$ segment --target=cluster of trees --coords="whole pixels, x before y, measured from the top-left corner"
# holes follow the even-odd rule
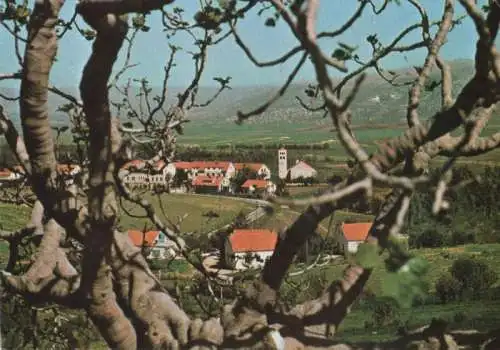
[[[216,145],[216,149],[223,150],[231,149],[260,150],[264,149],[267,150],[277,150],[283,147],[287,149],[300,150],[316,150],[329,149],[331,145],[327,142],[319,142],[317,143],[250,143],[248,144],[244,143],[224,144],[220,144]]]
[[[415,194],[409,209],[406,229],[410,237],[410,246],[416,248],[450,246],[471,243],[487,243],[500,242],[500,167],[486,167],[480,172],[475,173],[467,166],[456,167],[450,183],[450,189],[445,196],[451,204],[449,209],[437,217],[432,215],[432,205],[434,201],[434,195],[429,192],[420,192]]]
[[[437,296],[440,302],[445,303],[456,301],[478,300],[488,295],[490,288],[498,281],[498,274],[486,262],[471,258],[460,258],[454,261],[448,272],[442,275],[436,283],[435,287]]]

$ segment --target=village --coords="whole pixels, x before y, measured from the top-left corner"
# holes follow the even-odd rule
[[[237,199],[251,198],[259,202],[259,198],[276,194],[278,181],[290,186],[298,186],[317,177],[317,171],[303,160],[296,159],[294,166],[289,167],[287,149],[280,148],[277,155],[278,163],[278,174],[274,177],[268,165],[261,163],[235,163],[228,161],[177,161],[167,164],[163,161],[151,162],[139,159],[130,160],[119,171],[119,176],[128,188],[145,191],[218,196],[232,196]],[[278,237],[276,230],[259,227],[251,228],[235,228],[227,235],[217,251],[203,252],[205,268],[229,271],[241,271],[251,269],[261,269],[273,253]],[[127,228],[126,230],[130,239],[136,247],[140,248],[147,259],[156,261],[178,259],[183,259],[177,251],[177,247],[163,232],[154,230],[145,231],[134,228]],[[371,227],[371,222],[342,223],[336,227],[334,234],[337,246],[334,252],[345,255],[355,253],[361,243],[365,241]],[[59,164],[56,170],[67,186],[71,185],[82,172],[82,168],[75,164]],[[12,185],[24,179],[22,167],[16,166],[11,169],[0,169],[0,186]],[[254,221],[260,217],[257,213],[258,209],[248,215],[248,221]]]

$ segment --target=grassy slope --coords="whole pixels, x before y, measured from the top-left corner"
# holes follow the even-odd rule
[[[400,314],[400,320],[407,323],[411,327],[417,327],[428,323],[434,317],[439,317],[449,321],[452,326],[465,327],[477,327],[481,329],[489,329],[500,326],[500,300],[488,301],[465,302],[443,305],[424,305],[409,309],[401,309]],[[475,257],[485,262],[494,269],[500,277],[500,244],[471,244],[457,247],[413,250],[415,254],[425,257],[430,264],[430,269],[427,273],[425,279],[429,286],[429,293],[433,293],[436,280],[450,268],[454,260],[460,257]],[[338,336],[347,341],[377,341],[395,338],[396,332],[395,326],[379,330],[374,334],[364,328],[365,321],[371,321],[371,313],[362,307],[354,307],[352,313],[348,315],[341,327]],[[387,273],[383,265],[379,265],[375,269],[366,287],[380,296],[385,277]],[[329,282],[343,277],[343,272],[347,265],[344,262],[318,270]],[[465,314],[463,322],[457,322],[454,318],[459,313]],[[301,275],[293,279],[300,285],[300,281],[305,277]]]
[[[233,220],[240,211],[249,212],[255,207],[244,202],[228,198],[217,196],[183,195],[185,194],[166,194],[158,196],[148,194],[143,197],[151,202],[160,218],[164,218],[161,208],[161,202],[170,220],[176,222],[178,217],[181,217],[188,212],[189,216],[181,223],[181,228],[183,232],[206,232],[229,223]],[[126,229],[143,229],[145,225],[152,228],[149,218],[135,218],[122,213],[120,223],[121,226]],[[139,207],[130,203],[125,203],[124,207],[133,215],[137,215],[144,216],[145,212]],[[215,211],[220,217],[210,219],[202,215],[209,211]]]
[[[250,212],[255,206],[246,203],[228,198],[220,197],[198,196],[170,194],[160,196],[164,207],[170,218],[175,221],[177,217],[189,212],[189,216],[182,222],[181,229],[185,232],[205,232],[231,222],[241,209],[246,213]],[[30,215],[30,208],[23,206],[17,206],[6,204],[0,204],[0,227],[5,230],[13,230],[23,227],[26,223]],[[131,217],[121,211],[120,225],[125,229],[143,229],[145,225],[149,228],[152,228],[152,224],[148,219]],[[0,241],[0,263],[6,261],[8,252],[8,244],[4,241]],[[144,197],[151,201],[160,217],[163,218],[159,204],[158,198],[148,195]],[[138,214],[143,215],[145,211],[127,202],[124,207],[128,209],[134,214]],[[217,212],[220,216],[219,218],[211,219],[201,216],[205,213],[211,210]]]

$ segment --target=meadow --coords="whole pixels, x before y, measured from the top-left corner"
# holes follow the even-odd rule
[[[494,296],[498,293],[493,291],[490,300],[465,301],[445,304],[439,304],[433,297],[435,283],[440,276],[448,271],[454,260],[461,257],[474,258],[487,263],[500,276],[500,244],[472,244],[454,247],[415,249],[410,250],[414,255],[424,257],[428,262],[430,267],[424,277],[424,281],[427,285],[427,301],[409,308],[401,308],[397,310],[397,322],[386,327],[367,330],[366,325],[372,321],[372,311],[364,302],[357,303],[342,324],[335,338],[341,341],[356,342],[393,340],[397,338],[397,328],[403,325],[412,329],[428,324],[432,318],[440,318],[448,322],[451,328],[476,328],[485,330],[497,328],[500,324],[500,300]],[[287,278],[288,289],[298,285],[308,286],[308,281],[321,279],[325,286],[342,277],[347,264],[344,259],[323,268],[316,268],[310,273]],[[384,285],[389,273],[381,262],[373,271],[365,290],[379,297],[384,295]],[[311,292],[306,294],[302,297],[316,297],[321,291],[316,291],[311,288]],[[500,284],[498,281],[493,287],[492,291],[498,290]]]

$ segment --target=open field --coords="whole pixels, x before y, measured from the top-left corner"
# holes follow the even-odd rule
[[[162,214],[162,207],[164,208],[170,220],[176,222],[178,218],[188,213],[188,217],[182,222],[181,227],[182,231],[187,232],[205,232],[230,223],[239,212],[249,213],[254,207],[254,205],[229,198],[218,196],[205,196],[174,194],[165,194],[158,196],[150,194],[145,194],[144,198],[148,200],[154,207],[157,214],[163,219],[166,217]],[[0,225],[5,230],[11,230],[25,226],[30,214],[30,208],[23,206],[17,206],[5,204],[0,204]],[[124,207],[126,211],[122,209],[120,215],[120,226],[125,229],[137,229],[141,230],[145,227],[152,228],[151,222],[148,218],[144,217],[145,213],[141,208],[131,203],[124,202]],[[210,211],[217,213],[219,217],[211,219],[203,215]],[[127,212],[133,215],[134,217],[127,215]]]
[[[276,208],[272,216],[265,216],[252,224],[252,227],[268,228],[277,231],[281,230],[292,224],[300,214],[300,209],[280,208]],[[344,211],[336,211],[334,214],[332,223],[334,224],[349,220],[360,222],[370,222],[373,220],[373,216],[359,213]],[[327,235],[330,221],[330,217],[323,220],[319,225],[318,232],[322,235]]]
[[[189,215],[181,222],[181,229],[183,232],[204,233],[230,223],[242,210],[246,215],[255,207],[248,203],[221,196],[204,196],[181,194],[165,194],[159,195],[145,194],[143,198],[147,199],[154,207],[157,213],[161,219],[165,219],[162,208],[167,215],[169,220],[176,222],[187,213]],[[126,229],[138,229],[142,230],[145,226],[152,227],[151,221],[147,218],[144,218],[145,212],[143,209],[131,203],[125,203],[124,207],[128,213],[133,215],[134,217],[127,215],[123,209],[120,219],[120,226]],[[211,211],[220,216],[212,218],[205,215]]]

